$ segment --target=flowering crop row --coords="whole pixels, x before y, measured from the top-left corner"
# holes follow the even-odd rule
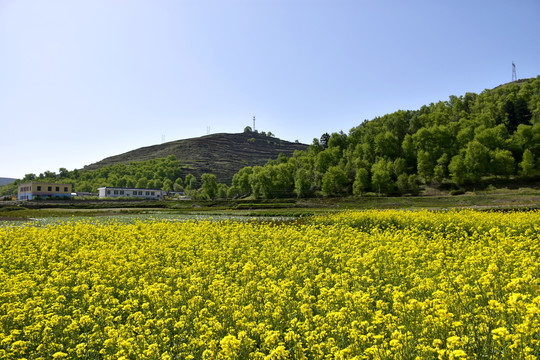
[[[340,213],[284,224],[227,221],[139,222],[132,224],[76,222],[44,227],[0,228],[0,359],[120,359],[425,359],[540,359],[540,214],[536,212],[502,213],[465,211],[436,212],[422,211],[369,211]]]

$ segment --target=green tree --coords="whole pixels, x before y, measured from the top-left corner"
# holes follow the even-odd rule
[[[411,136],[412,135],[406,134],[403,140],[402,144],[402,148],[403,156],[407,163],[407,166],[411,169],[416,169],[416,152],[413,141],[413,140]]]
[[[232,184],[239,192],[239,194],[245,195],[249,195],[251,192],[250,176],[252,175],[253,171],[252,167],[247,166],[241,169],[235,174],[233,175]]]
[[[338,166],[331,166],[325,174],[324,174],[322,182],[322,188],[323,194],[327,196],[331,196],[342,195],[346,193],[349,180],[345,171]]]
[[[420,191],[418,183],[418,180],[417,175],[413,174],[410,174],[408,178],[408,188],[411,194],[416,195],[418,195]]]
[[[201,188],[204,194],[210,199],[215,199],[215,198],[217,194],[218,186],[216,181],[216,177],[214,174],[204,173],[201,178],[202,184]]]
[[[152,189],[157,189],[158,187],[155,179],[150,179],[152,180],[149,180],[147,184],[147,188]]]
[[[80,182],[75,190],[79,192],[92,192],[93,190],[91,184],[85,181],[81,182]]]
[[[170,179],[166,178],[163,182],[163,186],[162,186],[161,190],[169,192],[170,191],[172,191],[173,187],[173,183]]]
[[[318,153],[316,159],[315,166],[316,170],[323,174],[332,166],[338,165],[341,157],[341,152],[339,147],[332,147]]]
[[[490,158],[489,155],[489,150],[483,145],[479,142],[473,139],[467,146],[464,159],[464,164],[467,170],[468,176],[472,181],[476,181],[486,174],[488,167]]]
[[[328,148],[328,144],[330,137],[331,136],[327,133],[325,133],[320,137],[320,141],[318,141],[318,143],[322,148],[323,150],[327,148]]]
[[[136,180],[135,179],[131,177],[127,177],[126,183],[126,187],[129,188],[135,188],[136,182]]]
[[[56,178],[56,173],[51,171],[46,171],[42,174],[40,174],[40,177],[54,181]]]
[[[190,173],[186,175],[184,182],[185,186],[184,187],[185,190],[192,190],[196,188],[197,179],[196,178],[193,174]]]
[[[175,180],[175,184],[176,184],[183,188],[184,186],[184,182],[182,178],[181,177],[177,177]]]
[[[448,155],[445,153],[437,160],[437,164],[434,169],[434,178],[437,182],[441,183],[448,175],[447,171],[448,169],[448,164],[450,160]]]
[[[375,155],[381,157],[385,157],[393,159],[399,155],[399,138],[390,132],[388,130],[387,132],[381,133],[375,136]]]
[[[28,173],[30,174],[25,174],[24,178],[21,180],[21,184],[22,183],[30,182],[36,179],[36,175],[32,173]]]
[[[252,173],[249,177],[249,181],[251,188],[251,192],[254,198],[259,198],[263,197],[268,199],[272,196],[270,190],[272,186],[272,180],[269,176],[269,172],[261,166],[254,166],[252,169]]]
[[[430,155],[427,151],[419,150],[417,154],[417,167],[418,175],[422,177],[425,183],[430,183],[433,177],[434,165],[431,159]]]
[[[455,155],[452,159],[448,167],[449,168],[449,172],[453,182],[458,185],[461,185],[465,183],[467,179],[467,171],[463,157],[460,155]]]
[[[509,134],[505,126],[501,124],[497,126],[492,128],[487,128],[477,133],[474,138],[476,140],[487,148],[491,150],[500,149],[506,149],[508,145]]]
[[[372,166],[371,173],[372,173],[371,182],[371,186],[372,190],[380,194],[390,194],[393,190],[394,184],[391,178],[391,174],[388,170],[388,166],[386,161],[383,159],[381,159]]]
[[[128,176],[124,175],[123,177],[117,178],[115,187],[120,187],[124,188],[128,186],[127,185],[129,178]]]
[[[295,174],[295,192],[297,197],[301,198],[307,196],[311,187],[311,175],[308,170],[303,168],[299,168]]]
[[[161,189],[163,188],[163,184],[164,184],[162,179],[154,179],[153,182],[154,183],[152,189]]]
[[[397,158],[394,160],[393,167],[393,172],[396,177],[397,177],[402,174],[407,172],[407,164],[405,159],[401,158]]]
[[[143,188],[143,189],[148,187],[148,179],[145,177],[141,177],[137,182],[135,187],[138,188]]]
[[[64,179],[69,177],[69,172],[66,168],[62,167],[61,167],[58,174],[60,178],[64,178]]]
[[[355,180],[353,184],[353,194],[356,196],[360,196],[366,192],[369,188],[370,184],[369,173],[367,169],[363,168],[359,168],[356,173]]]
[[[493,153],[490,164],[490,173],[497,175],[502,175],[507,178],[515,172],[515,161],[512,153],[508,150],[497,149]]]
[[[338,133],[332,133],[332,134],[328,140],[328,146],[329,148],[336,147],[340,149],[341,152],[347,148],[347,135],[341,131]]]
[[[228,189],[227,185],[219,182],[217,192],[217,197],[221,199],[227,199]]]
[[[401,173],[397,178],[396,185],[400,193],[403,194],[408,193],[410,189],[409,188],[409,176],[405,173]]]
[[[234,186],[232,186],[228,188],[227,194],[227,198],[229,199],[233,199],[239,196],[240,194],[240,192],[238,188]]]
[[[458,133],[456,137],[458,147],[460,148],[464,148],[469,142],[473,140],[474,136],[474,129],[471,125],[466,127],[462,128]]]
[[[521,167],[521,171],[520,173],[522,176],[529,177],[532,175],[535,167],[535,161],[534,156],[530,150],[526,149],[523,153],[523,158],[521,162],[519,164],[520,169]]]

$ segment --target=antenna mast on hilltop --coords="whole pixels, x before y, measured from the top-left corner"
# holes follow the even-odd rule
[[[255,116],[253,116],[253,131],[255,131],[255,120],[256,120]]]
[[[517,81],[517,79],[516,66],[514,62],[512,62],[512,81]]]

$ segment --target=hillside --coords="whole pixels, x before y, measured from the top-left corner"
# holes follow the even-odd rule
[[[121,154],[106,158],[96,163],[86,166],[84,170],[95,170],[105,166],[119,164],[126,164],[160,158],[165,158],[170,155],[174,155],[184,166],[183,177],[190,172],[199,179],[203,173],[211,173],[216,175],[218,182],[230,184],[234,174],[246,166],[264,165],[268,160],[277,158],[281,152],[287,156],[292,156],[295,150],[305,150],[308,145],[290,142],[254,132],[245,132],[232,134],[225,133],[213,134],[196,138],[168,142],[163,144],[150,146],[137,149]]]
[[[10,183],[16,180],[17,179],[12,178],[8,178],[0,177],[0,187]]]

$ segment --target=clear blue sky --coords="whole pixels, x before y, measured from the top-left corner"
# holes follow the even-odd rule
[[[540,75],[540,0],[371,1],[357,0],[82,0],[0,0],[0,177],[17,177],[65,167],[71,170],[137,148],[175,140],[206,135],[209,126],[211,132],[239,133],[256,118],[257,131],[270,131],[282,139],[310,143],[325,132],[348,131],[365,120],[401,109],[417,109],[424,105],[468,92],[479,92],[512,80],[512,61],[516,63],[518,79]]]

